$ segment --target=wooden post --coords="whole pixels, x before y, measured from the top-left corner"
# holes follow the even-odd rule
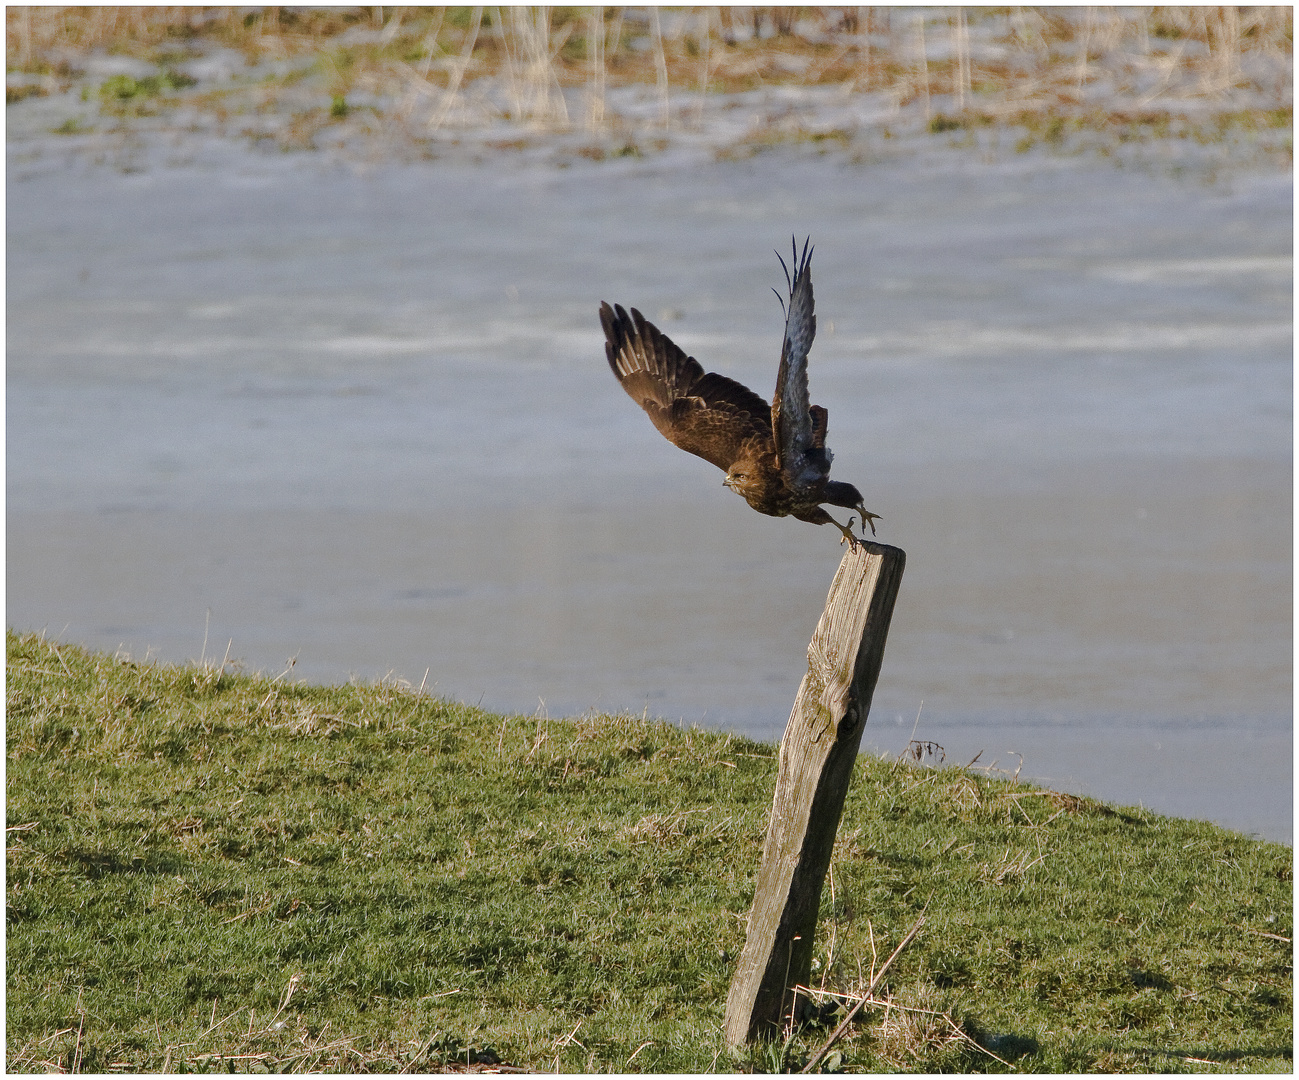
[[[792,987],[807,984],[822,888],[881,663],[894,604],[905,563],[905,553],[899,548],[867,542],[852,548],[842,560],[808,651],[808,665],[780,746],[778,778],[744,948],[728,995],[725,1024],[727,1044],[735,1047],[755,1038],[774,1036],[796,1008]]]

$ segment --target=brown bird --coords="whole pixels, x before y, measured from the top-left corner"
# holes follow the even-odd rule
[[[606,357],[621,386],[647,413],[658,430],[673,444],[714,464],[727,473],[723,484],[744,497],[751,507],[767,516],[791,516],[816,524],[833,523],[850,543],[857,544],[852,517],[842,526],[821,507],[823,503],[857,510],[874,535],[875,514],[865,510],[861,493],[852,484],[828,480],[832,455],[825,445],[828,418],[825,408],[809,404],[807,361],[816,326],[810,270],[811,253],[806,241],[801,260],[794,244],[795,273],[791,281],[788,268],[778,253],[790,290],[777,384],[771,405],[739,382],[705,370],[632,307],[630,314],[619,305],[601,304],[600,315],[606,338]]]

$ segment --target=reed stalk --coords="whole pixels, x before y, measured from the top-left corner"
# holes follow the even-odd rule
[[[666,132],[670,126],[669,80],[658,6],[653,6],[651,10],[651,24],[656,76],[656,83],[660,106],[660,123]]]
[[[591,11],[587,36],[587,49],[590,66],[587,105],[587,128],[594,133],[602,130],[604,122],[606,74],[605,59],[605,43],[604,6],[595,6]]]

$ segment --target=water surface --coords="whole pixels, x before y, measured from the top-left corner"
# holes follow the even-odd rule
[[[869,166],[774,155],[701,167],[665,158],[556,169],[510,161],[354,169],[241,151],[210,162],[124,174],[105,168],[28,169],[11,154],[8,185],[7,622],[89,645],[172,660],[225,656],[318,681],[390,675],[495,709],[549,713],[626,709],[778,739],[803,670],[805,650],[841,553],[834,530],[758,516],[722,486],[716,469],[667,445],[607,372],[596,312],[601,299],[636,305],[701,361],[769,395],[780,348],[777,247],[810,232],[820,332],[812,353],[812,399],[829,408],[835,477],[855,482],[908,562],[865,744],[897,753],[914,734],[942,742],[949,760],[994,762],[1070,789],[1291,839],[1292,564],[1291,178],[1243,174],[1213,184],[1040,157],[990,165],[959,152]]]

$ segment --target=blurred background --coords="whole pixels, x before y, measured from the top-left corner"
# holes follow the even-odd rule
[[[812,236],[819,333],[809,362],[813,401],[828,407],[835,477],[855,483],[909,561],[863,746],[894,755],[930,740],[931,760],[1017,771],[1057,787],[1292,840],[1292,16],[1290,8],[382,8],[7,8],[7,625],[142,659],[225,663],[317,681],[387,678],[497,710],[559,715],[625,710],[779,739],[840,552],[836,531],[759,516],[721,485],[718,471],[666,443],[608,373],[596,311],[601,300],[636,306],[700,361],[770,396],[779,354],[783,277],[772,249]]]

